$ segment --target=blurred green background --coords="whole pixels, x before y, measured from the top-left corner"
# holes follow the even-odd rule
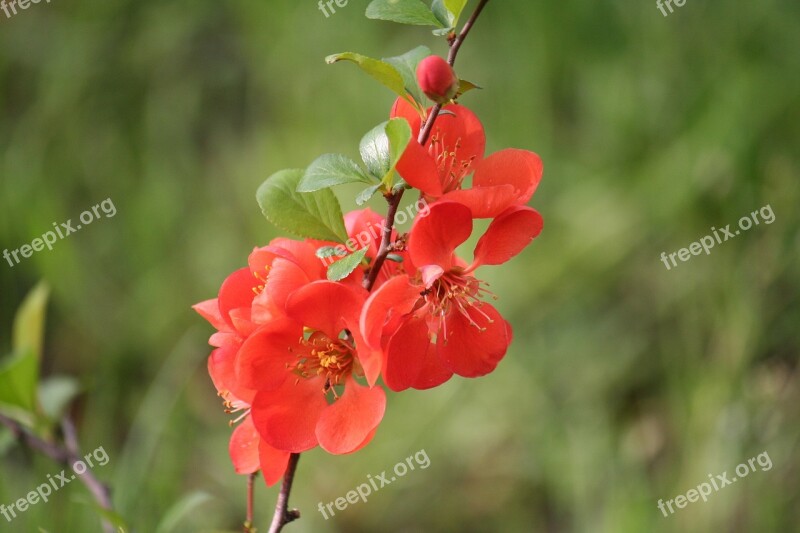
[[[304,514],[286,532],[795,531],[800,520],[800,304],[800,4],[792,0],[689,2],[665,18],[652,1],[607,3],[584,0],[542,2],[492,1],[459,55],[458,73],[485,88],[462,99],[485,121],[489,153],[510,146],[535,150],[545,161],[545,178],[531,203],[546,218],[543,236],[509,265],[478,271],[500,298],[498,306],[515,327],[515,343],[496,372],[479,380],[455,379],[434,391],[391,394],[385,420],[371,446],[352,456],[334,457],[317,450],[303,455],[291,501]],[[282,168],[305,166],[323,152],[356,155],[359,137],[386,118],[393,96],[351,65],[324,65],[326,54],[351,50],[378,57],[397,55],[423,43],[444,55],[447,45],[427,30],[364,19],[365,0],[354,0],[327,19],[314,2],[54,0],[0,20],[0,247],[14,249],[109,197],[118,210],[12,268],[0,263],[0,349],[7,351],[13,313],[29,289],[43,278],[52,286],[43,372],[78,376],[85,389],[73,409],[86,452],[103,445],[111,461],[94,472],[114,487],[115,506],[137,532],[151,531],[183,495],[202,490],[212,496],[175,529],[189,532],[239,529],[245,510],[245,478],[234,475],[227,456],[228,421],[205,370],[210,327],[192,312],[189,305],[214,296],[227,273],[244,265],[249,251],[278,234],[259,213],[254,191],[267,176]],[[0,518],[0,531],[98,532],[84,487],[74,483],[9,524]],[[62,468],[15,445],[0,431],[0,503],[11,503]],[[769,203],[777,218],[668,271],[659,259]],[[656,506],[766,450],[774,465],[665,518]],[[328,520],[315,510],[423,448],[432,462]],[[256,520],[266,532],[277,492],[258,483]],[[353,189],[337,190],[344,207],[353,208]]]

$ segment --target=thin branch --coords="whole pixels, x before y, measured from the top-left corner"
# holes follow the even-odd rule
[[[277,533],[281,532],[284,526],[300,517],[300,513],[298,509],[288,510],[288,502],[298,462],[300,457],[300,453],[292,453],[290,457],[277,502],[274,516],[268,533]]]
[[[389,206],[383,230],[382,238],[377,257],[371,266],[368,275],[364,280],[363,287],[370,292],[388,255],[392,250],[391,237],[395,216],[405,189],[400,190],[386,196]],[[481,0],[457,37],[451,42],[448,57],[448,63],[452,66],[454,65],[461,46],[475,24],[478,18],[489,0]],[[437,104],[432,110],[418,136],[418,143],[424,147],[430,137],[435,123],[443,107],[441,104]]]
[[[391,238],[396,214],[405,189],[401,189],[385,196],[389,206],[383,230],[380,247],[376,258],[363,282],[363,286],[367,291],[371,291],[384,264],[388,255],[392,250]],[[288,466],[284,478],[269,533],[279,533],[285,525],[299,518],[301,513],[297,510],[288,510],[288,501],[300,454],[291,454]],[[460,48],[469,33],[489,0],[480,0],[475,10],[465,24],[458,36],[450,42],[450,48],[448,56],[448,63],[453,66]],[[428,117],[418,136],[418,142],[423,146],[427,143],[438,115],[442,109],[442,105],[437,104]]]
[[[247,490],[247,512],[243,530],[244,533],[252,533],[255,531],[254,524],[254,483],[257,476],[258,472],[248,475]]]
[[[395,216],[404,193],[405,189],[400,190],[386,197],[389,204],[386,220],[384,224],[380,247],[374,263],[370,267],[368,275],[365,279],[363,286],[367,291],[371,291],[386,259],[391,250],[391,239]]]
[[[462,29],[460,33],[453,43],[451,44],[448,56],[448,63],[452,66],[454,66],[458,52],[461,46],[477,20],[489,0],[481,0],[475,10]]]
[[[38,451],[60,464],[72,468],[75,463],[83,460],[77,438],[77,433],[73,422],[66,416],[61,422],[61,427],[64,440],[63,446],[45,440],[36,435],[15,420],[0,414],[0,423],[8,427],[18,440],[30,448]],[[76,477],[84,484],[92,495],[96,503],[101,507],[108,510],[113,510],[109,488],[95,477],[89,468],[84,473]],[[103,530],[107,533],[113,533],[117,530],[103,518],[102,522]]]

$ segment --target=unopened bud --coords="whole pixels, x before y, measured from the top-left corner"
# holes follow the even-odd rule
[[[417,79],[420,87],[425,94],[432,100],[437,103],[445,103],[453,99],[457,94],[459,87],[459,81],[452,67],[442,58],[438,56],[432,55],[422,60],[417,67]]]

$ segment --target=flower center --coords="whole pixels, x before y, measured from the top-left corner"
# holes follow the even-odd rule
[[[469,311],[471,309],[490,323],[494,321],[480,309],[483,304],[482,297],[487,295],[494,299],[498,298],[482,285],[488,286],[487,283],[472,276],[464,274],[461,268],[457,267],[443,275],[421,294],[426,304],[430,306],[430,310],[433,320],[429,327],[437,333],[443,335],[444,341],[447,342],[447,318],[452,312],[457,312],[467,318],[471,326],[476,327],[483,332],[486,328],[476,323]]]
[[[338,396],[333,387],[342,384],[345,378],[353,372],[355,360],[354,355],[355,348],[345,339],[331,339],[322,332],[315,331],[307,338],[300,338],[300,348],[297,355],[298,359],[297,363],[289,369],[303,379],[310,379],[316,377],[322,377],[325,383],[323,388],[323,392],[333,391],[334,397]]]
[[[440,131],[438,131],[432,136],[429,147],[429,153],[435,158],[439,172],[440,179],[444,193],[460,189],[463,181],[469,173],[475,158],[474,156],[468,159],[459,159],[458,152],[461,147],[461,138],[457,139],[454,145],[450,146],[446,145],[444,134]],[[452,152],[447,149],[452,147]]]

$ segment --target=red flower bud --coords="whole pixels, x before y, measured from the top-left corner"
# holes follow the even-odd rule
[[[438,56],[432,55],[422,60],[417,67],[417,79],[420,87],[425,94],[432,100],[437,103],[445,103],[451,100],[456,96],[459,86],[459,81],[452,67],[442,58]]]

